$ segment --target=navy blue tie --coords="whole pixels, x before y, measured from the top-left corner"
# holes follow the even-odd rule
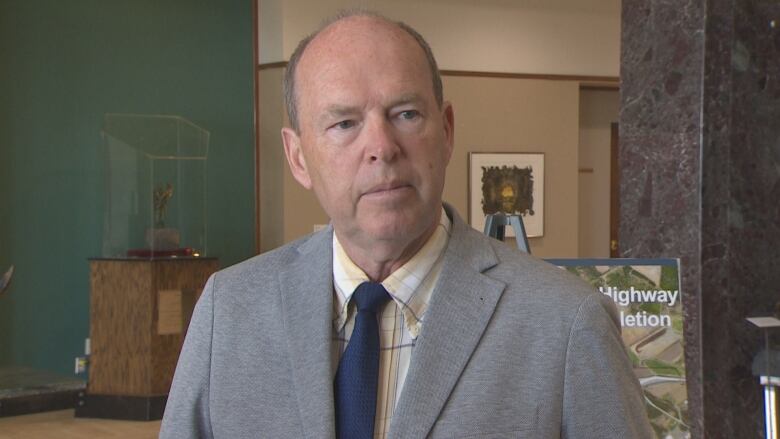
[[[374,432],[379,364],[379,332],[377,314],[390,297],[382,285],[375,282],[364,282],[355,291],[352,298],[357,307],[354,327],[347,347],[340,360],[334,383],[334,390],[336,417],[336,438],[341,439],[372,439]]]

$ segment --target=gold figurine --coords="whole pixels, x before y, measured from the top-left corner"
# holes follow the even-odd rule
[[[155,226],[160,228],[164,227],[167,210],[167,203],[173,195],[173,187],[171,183],[167,183],[165,187],[161,186],[156,188],[153,193],[154,203]]]

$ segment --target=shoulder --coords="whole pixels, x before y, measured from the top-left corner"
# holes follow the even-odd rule
[[[311,234],[292,242],[220,270],[211,277],[215,289],[221,289],[228,288],[232,290],[255,289],[268,286],[276,283],[279,273],[296,264],[303,258],[309,257],[320,258],[326,257],[331,253],[332,231],[330,228]]]
[[[450,241],[452,256],[467,260],[468,264],[478,268],[482,274],[505,285],[500,304],[503,312],[526,315],[535,320],[558,325],[560,329],[573,327],[576,319],[597,315],[614,321],[616,313],[614,303],[582,279],[557,266],[521,251],[515,247],[484,235],[464,224],[459,218],[453,221],[453,230]]]
[[[489,271],[493,274],[501,277],[511,284],[516,283],[523,283],[526,287],[543,289],[545,295],[564,295],[571,299],[577,297],[584,299],[587,295],[597,294],[594,288],[583,280],[564,269],[536,257],[520,251],[502,242],[486,237],[497,256],[499,263]]]
[[[507,282],[507,293],[516,295],[519,300],[517,305],[534,309],[536,318],[540,320],[548,319],[574,331],[588,327],[597,326],[605,330],[609,327],[613,330],[620,327],[616,308],[613,301],[601,293],[594,287],[577,276],[558,266],[518,251],[496,240],[495,248],[501,262],[493,269],[493,274]]]
[[[525,290],[534,290],[549,297],[561,295],[570,300],[576,298],[583,299],[590,294],[598,294],[594,288],[576,276],[561,268],[498,240],[488,237],[465,224],[458,216],[454,218],[449,250],[460,258],[466,259],[468,264],[477,268],[485,275],[505,283],[510,287],[521,284]]]
[[[564,269],[520,251],[516,248],[476,232],[466,231],[472,236],[468,238],[474,251],[495,254],[495,264],[481,272],[483,275],[503,284],[504,288],[494,314],[493,325],[501,329],[501,335],[512,334],[537,341],[547,354],[557,349],[562,359],[573,344],[608,346],[610,351],[621,352],[620,327],[619,315],[613,301],[588,283]]]

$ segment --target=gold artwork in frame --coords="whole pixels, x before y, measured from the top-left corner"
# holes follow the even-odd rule
[[[501,212],[508,215],[518,215],[522,217],[528,237],[541,237],[544,233],[544,153],[485,153],[471,152],[469,156],[469,221],[472,227],[480,231],[484,231],[485,219],[486,215]],[[506,236],[514,236],[512,230],[508,228]]]

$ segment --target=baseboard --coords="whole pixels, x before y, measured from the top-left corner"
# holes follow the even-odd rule
[[[146,421],[162,419],[168,395],[145,396],[101,395],[89,394],[85,392],[79,395],[74,416],[82,418],[93,418]]]
[[[77,390],[66,390],[60,391],[0,398],[0,417],[16,416],[50,411],[72,409],[77,405],[78,396],[80,392]]]

